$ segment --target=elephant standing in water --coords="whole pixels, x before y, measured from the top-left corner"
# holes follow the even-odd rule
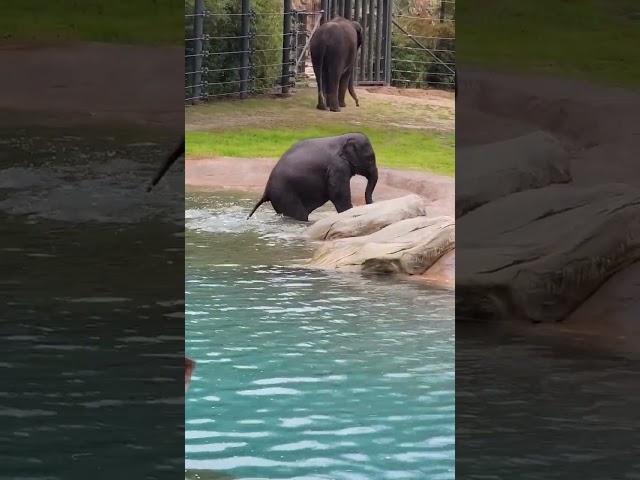
[[[328,105],[329,109],[334,112],[339,112],[341,107],[346,107],[345,98],[347,89],[359,107],[359,102],[353,87],[353,77],[358,48],[363,44],[362,29],[359,23],[341,17],[337,17],[332,20],[323,24],[317,29],[310,41],[310,52],[318,90],[318,98],[317,109],[326,110]]]
[[[185,140],[183,136],[182,141],[165,161],[159,170],[156,174],[147,188],[147,192],[150,192],[155,185],[159,182],[166,173],[173,163],[185,153]]]
[[[365,200],[368,205],[373,202],[372,195],[378,179],[378,173],[374,150],[367,136],[359,133],[352,133],[338,136],[305,140],[297,143],[284,153],[271,172],[263,195],[250,213],[248,218],[252,216],[259,206],[266,202],[270,202],[277,213],[302,221],[308,221],[309,214],[330,200],[339,213],[352,208],[350,180],[353,175],[362,175],[368,180],[365,192]]]

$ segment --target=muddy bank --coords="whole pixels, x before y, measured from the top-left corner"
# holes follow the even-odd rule
[[[223,190],[253,192],[257,199],[262,192],[272,169],[278,159],[252,159],[219,157],[208,159],[187,159],[185,163],[185,184],[188,189],[219,191]],[[374,193],[374,201],[392,200],[412,194],[418,194],[426,199],[428,217],[453,216],[455,207],[455,182],[453,178],[430,173],[379,168],[379,180]],[[455,251],[448,253],[438,260],[425,274],[410,276],[412,280],[426,284],[446,288],[453,288],[455,281]],[[351,183],[353,205],[359,206],[364,204],[364,194],[366,179],[359,177],[353,177]]]
[[[0,64],[11,65],[10,74],[0,76],[0,125],[21,126],[118,126],[127,125],[158,129],[184,129],[184,76],[180,67],[184,61],[183,47],[121,45],[86,42],[71,43],[43,44],[28,43],[0,45]]]

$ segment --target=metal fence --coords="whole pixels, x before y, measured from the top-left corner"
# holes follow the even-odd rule
[[[395,86],[420,88],[433,87],[454,89],[456,80],[455,65],[455,1],[440,1],[436,8],[430,11],[423,11],[419,16],[400,13],[393,16],[392,22],[394,28],[392,38],[391,52],[392,74],[390,83]],[[449,5],[447,9],[442,7]]]
[[[321,9],[312,11],[293,10],[291,0],[282,0],[282,10],[267,12],[253,10],[251,0],[227,3],[224,11],[211,11],[206,8],[205,0],[194,0],[191,11],[185,13],[185,100],[188,105],[212,98],[237,96],[243,98],[260,93],[286,94],[296,84],[296,80],[313,75],[310,68],[309,41],[314,31],[323,22],[337,15],[359,21],[363,27],[364,41],[357,60],[356,71],[356,83],[360,85],[394,85],[406,87],[426,87],[430,85],[453,88],[455,80],[455,56],[453,38],[420,34],[425,31],[440,31],[443,24],[453,24],[454,19],[432,16],[419,11],[417,15],[393,12],[393,0],[321,0]],[[451,5],[455,2],[443,0]]]

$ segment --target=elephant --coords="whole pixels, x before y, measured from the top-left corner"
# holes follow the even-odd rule
[[[184,136],[181,142],[171,154],[165,161],[159,170],[156,174],[147,188],[147,192],[150,192],[154,186],[158,183],[177,159],[184,155],[185,151],[185,141]]]
[[[367,204],[373,203],[372,195],[378,179],[378,173],[374,150],[368,137],[360,133],[350,133],[339,136],[309,139],[298,142],[283,154],[271,172],[263,194],[247,218],[250,218],[263,203],[270,202],[276,213],[301,221],[308,221],[308,215],[330,200],[339,213],[352,208],[350,180],[353,175],[361,175],[368,179],[365,191],[365,200]]]
[[[359,102],[353,86],[353,79],[357,53],[363,41],[362,28],[359,23],[340,17],[335,18],[321,25],[313,35],[310,41],[310,52],[318,90],[318,96],[317,109],[326,110],[328,105],[329,109],[334,112],[339,112],[341,107],[346,107],[345,98],[347,89],[358,107]]]

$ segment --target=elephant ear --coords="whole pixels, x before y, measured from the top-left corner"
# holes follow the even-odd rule
[[[357,34],[357,48],[361,47],[362,43],[363,43],[363,36],[362,29],[361,25],[357,22],[356,21],[352,21],[352,23]]]
[[[350,138],[345,141],[342,147],[340,152],[340,156],[347,162],[351,165],[353,170],[357,169],[358,161],[358,148],[357,143],[354,139]]]

